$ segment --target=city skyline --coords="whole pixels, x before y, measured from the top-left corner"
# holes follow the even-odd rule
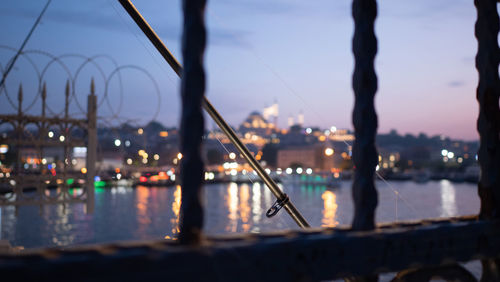
[[[305,126],[352,128],[351,119],[353,95],[351,87],[353,60],[351,51],[352,23],[349,1],[305,3],[298,1],[249,1],[237,3],[221,1],[208,3],[207,18],[209,37],[206,59],[208,82],[207,96],[232,126],[239,124],[255,109],[262,109],[277,100],[280,105],[279,127],[287,127],[287,118],[302,111],[305,116]],[[380,4],[376,28],[379,44],[376,66],[379,82],[376,102],[379,118],[379,132],[384,133],[394,128],[401,133],[443,135],[466,140],[477,139],[476,122],[478,106],[475,97],[477,75],[474,65],[476,45],[473,29],[475,18],[473,4],[469,1],[427,1],[411,2],[385,1]],[[110,1],[106,2],[69,3],[53,1],[29,42],[25,50],[43,50],[56,55],[78,53],[86,55],[109,54],[121,65],[133,64],[145,68],[159,84],[161,95],[161,109],[158,120],[169,126],[176,126],[179,115],[178,79],[118,4]],[[180,61],[181,15],[180,2],[164,3],[157,1],[133,1]],[[0,22],[12,27],[1,31],[2,45],[18,48],[46,2],[5,1]],[[146,100],[142,94],[154,92],[146,76],[126,70],[123,110],[131,118],[140,118],[146,123],[156,102],[155,93]],[[29,97],[33,71],[25,72],[23,66],[28,62],[20,60],[8,83],[9,93],[14,93],[21,81]],[[64,81],[61,70],[56,67],[48,70],[47,79],[49,90],[62,92]],[[97,71],[86,67],[78,86],[78,93],[88,93],[88,79]],[[3,67],[14,53],[0,49],[0,61]],[[104,92],[103,83],[96,77],[97,94]],[[212,122],[207,118],[207,127],[212,128]],[[6,99],[2,93],[0,101]]]

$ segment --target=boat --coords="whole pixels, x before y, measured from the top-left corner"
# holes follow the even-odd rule
[[[429,171],[427,170],[417,170],[419,171],[415,171],[412,178],[414,182],[421,184],[427,183],[430,179],[431,175]]]
[[[465,181],[471,183],[477,183],[479,182],[480,172],[480,168],[477,164],[469,166],[465,169],[464,176]]]
[[[337,188],[341,186],[341,177],[340,173],[321,172],[319,173],[313,173],[307,174],[309,173],[300,174],[296,173],[292,174],[282,174],[281,180],[284,185],[304,185],[321,186],[325,186],[331,188]]]

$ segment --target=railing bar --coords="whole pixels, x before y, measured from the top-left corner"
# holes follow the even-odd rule
[[[500,218],[500,148],[500,111],[499,107],[500,83],[498,68],[500,60],[500,52],[498,42],[498,36],[500,28],[499,17],[496,0],[474,0],[477,13],[477,19],[475,25],[475,35],[477,39],[478,47],[475,61],[479,77],[476,95],[479,106],[479,115],[477,121],[477,127],[480,145],[477,155],[481,171],[478,186],[478,192],[481,202],[479,217],[483,219],[496,219]],[[498,271],[500,264],[499,259],[483,259],[481,281],[497,281],[500,275]]]
[[[376,166],[378,162],[378,155],[375,144],[375,140],[377,128],[377,116],[374,105],[374,99],[377,89],[377,78],[374,67],[374,62],[377,51],[377,40],[374,30],[374,24],[377,13],[377,0],[353,0],[352,5],[352,13],[354,21],[354,34],[352,42],[352,48],[355,60],[355,66],[352,78],[352,84],[355,96],[354,106],[352,119],[355,131],[355,140],[353,144],[353,162],[355,166],[354,177],[352,188],[352,192],[354,203],[354,216],[352,228],[356,230],[367,230],[375,228],[375,210],[378,200],[374,180]]]
[[[475,34],[478,44],[478,50],[476,56],[476,66],[479,76],[478,85],[476,95],[479,106],[479,114],[477,122],[477,128],[480,138],[480,146],[478,152],[478,163],[481,169],[480,179],[478,185],[478,191],[481,201],[480,217],[484,219],[489,218],[500,218],[500,192],[499,188],[500,180],[500,140],[499,136],[500,130],[500,111],[499,107],[500,83],[498,70],[500,59],[500,53],[497,39],[499,31],[499,16],[496,7],[497,5],[494,0],[474,0],[477,12],[477,20],[475,26]]]

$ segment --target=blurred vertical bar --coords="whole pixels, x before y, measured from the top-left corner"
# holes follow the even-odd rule
[[[87,157],[86,161],[87,173],[87,179],[86,183],[87,187],[87,213],[93,213],[94,209],[94,180],[96,172],[97,146],[97,127],[96,129],[97,115],[96,113],[97,109],[97,99],[95,94],[95,90],[94,81],[92,77],[91,84],[91,88],[90,95],[88,95],[87,113],[88,117],[87,130]]]
[[[183,156],[181,164],[181,174],[182,196],[179,242],[183,244],[195,244],[200,242],[203,225],[203,208],[201,198],[201,192],[204,170],[204,166],[201,154],[202,139],[204,132],[204,118],[202,110],[205,88],[205,74],[203,65],[204,53],[206,42],[206,31],[204,21],[204,15],[206,0],[183,0],[183,12],[184,20],[183,25],[182,52],[184,65],[181,83],[181,89],[182,109],[180,131],[180,150]]]
[[[40,139],[43,140],[46,138],[49,125],[46,120],[46,99],[47,97],[46,82],[44,82],[42,88],[41,96],[42,102],[42,112],[41,114],[43,122],[42,123],[43,125],[40,130],[39,135]],[[40,159],[44,159],[45,154],[44,151],[44,146],[43,142],[39,148]],[[40,182],[39,185],[41,185],[42,189],[40,189],[41,193],[45,193],[47,186]],[[43,204],[39,204],[39,214],[42,215],[43,213]],[[40,181],[45,181],[45,179],[41,177]]]
[[[69,167],[71,162],[70,153],[70,148],[72,148],[70,143],[72,140],[70,131],[69,112],[69,97],[70,93],[69,82],[69,78],[66,82],[65,91],[65,95],[64,118],[64,124],[63,122],[65,140],[63,148],[64,148],[63,172],[63,179],[62,188],[63,194],[68,194],[69,186],[67,181],[68,175],[68,165]],[[64,209],[66,208],[66,204],[63,204]]]
[[[45,137],[46,139],[48,128],[48,124],[46,120],[45,121],[46,113],[46,103],[47,93],[46,88],[46,84],[44,81],[42,88],[41,96],[42,102],[42,112],[41,114],[43,122],[43,126],[41,128],[41,132],[39,135],[42,141]],[[44,159],[44,145],[43,143],[40,147],[40,159]]]
[[[500,206],[500,141],[499,137],[500,127],[500,116],[499,101],[500,89],[499,74],[498,70],[500,58],[500,53],[497,39],[499,30],[499,17],[495,0],[474,0],[477,11],[477,20],[475,26],[475,33],[478,43],[478,51],[476,55],[476,65],[479,75],[479,81],[477,89],[477,98],[479,105],[479,116],[477,122],[477,127],[480,138],[480,147],[478,153],[478,159],[481,170],[480,180],[478,186],[478,190],[481,202],[480,218],[499,218],[500,214],[499,210]]]
[[[355,66],[352,83],[355,96],[353,115],[353,121],[355,132],[355,140],[353,146],[353,162],[355,166],[354,178],[352,190],[355,210],[352,226],[353,230],[367,230],[375,228],[375,211],[378,201],[374,181],[375,171],[378,161],[378,154],[375,145],[375,140],[377,128],[377,117],[374,106],[374,97],[377,90],[377,77],[374,68],[374,61],[377,50],[377,41],[374,30],[374,24],[377,13],[377,5],[376,0],[353,0],[352,13],[354,20],[353,50],[355,61]]]
[[[23,140],[24,131],[25,127],[22,109],[23,95],[23,89],[20,83],[18,93],[18,114],[16,128],[17,133],[16,146],[17,155],[16,158],[16,172],[13,178],[15,179],[14,193],[16,196],[16,198],[22,198],[23,194],[23,179],[22,174],[24,173],[22,165],[22,159],[21,150],[22,152],[21,140]],[[19,210],[17,204],[15,207],[15,215],[18,216],[18,212]]]
[[[475,33],[478,43],[478,50],[476,56],[476,65],[479,75],[479,81],[477,89],[477,98],[479,105],[479,116],[477,122],[477,127],[480,138],[480,145],[478,153],[478,159],[481,170],[480,179],[478,185],[478,193],[481,201],[481,205],[479,217],[483,219],[496,219],[500,218],[500,124],[500,111],[499,106],[500,82],[498,69],[500,61],[500,52],[498,42],[498,36],[500,23],[496,0],[474,0],[477,12],[477,20],[475,26]],[[500,260],[482,260],[483,271],[481,281],[500,281],[500,275],[499,270]]]
[[[22,179],[20,176],[22,171],[21,148],[21,140],[23,139],[24,131],[24,122],[22,109],[23,95],[23,91],[22,84],[19,85],[18,94],[18,111],[17,134],[16,147],[17,153],[17,160],[16,169],[17,167],[16,177],[19,179],[16,179],[16,187],[19,187],[20,181]]]
[[[352,230],[369,230],[375,228],[375,211],[378,201],[374,180],[376,167],[378,162],[378,155],[375,145],[377,126],[377,117],[374,105],[374,99],[377,88],[377,78],[374,67],[374,62],[377,51],[377,41],[374,30],[374,24],[377,14],[377,0],[353,0],[352,11],[354,22],[354,33],[352,45],[355,61],[355,66],[352,81],[355,98],[353,114],[352,118],[355,131],[355,140],[353,146],[353,162],[355,167],[352,194],[354,202],[354,218],[352,224]],[[359,277],[352,277],[351,281],[378,281],[378,275],[370,275]]]

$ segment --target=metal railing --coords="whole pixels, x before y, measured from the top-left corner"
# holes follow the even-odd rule
[[[181,133],[181,151],[184,155],[182,172],[183,200],[180,243],[195,244],[199,242],[203,223],[203,210],[199,196],[202,180],[203,165],[200,154],[203,130],[203,116],[201,112],[202,105],[271,190],[277,198],[277,204],[282,203],[298,225],[304,228],[309,225],[239,140],[236,135],[205,97],[205,78],[203,58],[206,41],[206,33],[204,21],[205,0],[183,0],[184,25],[182,51],[185,65],[183,69],[129,0],[118,0],[182,80],[181,86],[182,106]],[[377,89],[377,77],[374,67],[374,63],[377,52],[377,40],[374,30],[374,24],[377,14],[377,0],[352,0],[352,13],[354,21],[354,36],[352,41],[355,64],[352,80],[355,99],[353,113],[353,121],[355,132],[355,140],[353,146],[353,161],[355,168],[352,191],[354,206],[353,230],[372,230],[376,227],[375,220],[375,211],[378,201],[374,178],[378,155],[375,144],[377,128],[377,116],[374,105],[374,99]],[[497,41],[499,26],[497,0],[474,0],[478,15],[476,26],[476,35],[479,47],[476,59],[476,64],[479,74],[479,85],[477,91],[477,97],[480,107],[478,126],[480,138],[479,162],[482,170],[479,186],[479,193],[481,200],[480,218],[500,218],[500,114],[499,103],[500,83],[498,73],[500,54]],[[493,261],[484,261],[484,275],[494,275]],[[378,277],[370,275],[353,280],[376,281]]]
[[[13,129],[1,137],[0,141],[10,144],[16,156],[14,171],[0,178],[0,206],[15,206],[77,203],[86,203],[87,212],[93,212],[94,206],[94,184],[97,144],[97,104],[93,79],[90,88],[90,93],[87,98],[87,107],[86,118],[76,119],[69,116],[70,84],[67,80],[64,96],[64,109],[61,116],[48,116],[46,112],[48,108],[47,103],[47,92],[45,82],[39,93],[41,100],[41,115],[27,115],[26,111],[33,103],[27,107],[23,108],[24,100],[22,86],[20,85],[17,98],[17,114],[8,114],[0,115],[0,126],[8,126]],[[74,172],[70,150],[75,147],[86,147],[86,170],[84,176],[80,171]],[[30,172],[24,168],[22,159],[24,150],[32,150],[32,159],[37,168]],[[44,155],[49,148],[53,150],[58,149],[62,150],[61,161],[54,160],[52,165]],[[70,195],[70,181],[77,183],[81,179],[85,184],[79,184],[83,191],[77,195]],[[34,193],[26,193],[32,189]],[[55,166],[50,169],[46,169],[50,166]]]

